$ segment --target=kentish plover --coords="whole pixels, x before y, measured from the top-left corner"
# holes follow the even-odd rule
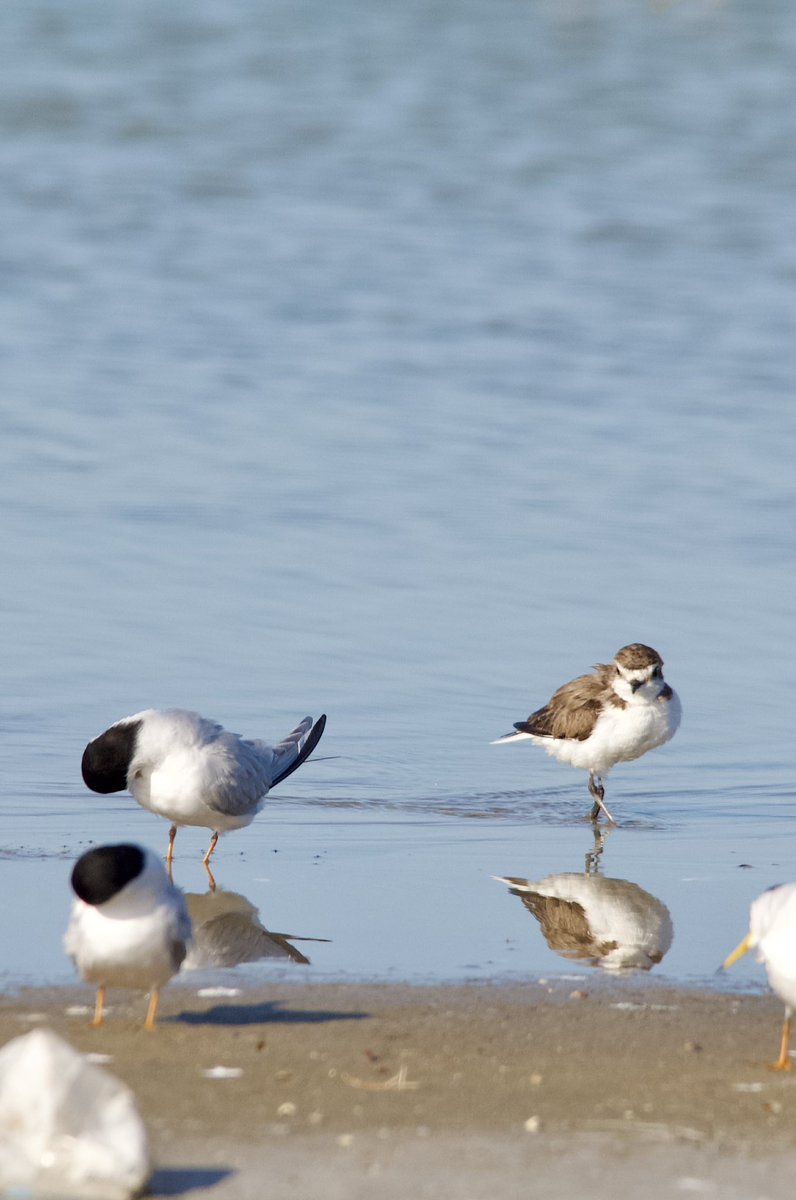
[[[547,703],[523,721],[516,722],[513,731],[496,740],[495,745],[529,738],[559,760],[589,772],[589,790],[594,800],[590,818],[597,821],[601,809],[608,820],[614,821],[605,805],[603,779],[616,763],[635,759],[668,741],[679,727],[681,713],[679,698],[663,677],[663,663],[659,654],[649,646],[634,642],[618,650],[611,664],[596,664],[593,674],[580,676],[561,686]]]

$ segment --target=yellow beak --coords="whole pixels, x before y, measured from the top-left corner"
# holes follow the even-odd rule
[[[750,949],[750,942],[751,934],[748,934],[743,940],[725,960],[722,965],[725,970],[734,964],[739,959]]]

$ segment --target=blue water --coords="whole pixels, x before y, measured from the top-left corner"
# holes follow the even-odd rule
[[[634,639],[658,647],[685,707],[682,729],[668,746],[611,774],[607,797],[620,826],[605,842],[602,872],[638,883],[670,908],[676,937],[656,976],[702,983],[745,932],[749,900],[771,883],[796,878],[796,788],[791,767],[796,426],[792,126],[796,25],[790,4],[552,0],[407,4],[204,2],[135,5],[34,0],[0,10],[0,167],[0,483],[4,682],[0,711],[4,982],[71,979],[61,948],[71,862],[90,842],[130,839],[165,848],[166,827],[128,798],[89,795],[78,772],[84,742],[119,717],[151,705],[192,707],[248,736],[280,737],[305,713],[330,715],[322,745],[248,830],[223,839],[215,863],[219,885],[247,895],[268,929],[332,939],[308,946],[316,976],[428,979],[504,978],[572,968],[547,947],[531,915],[490,876],[580,871],[591,844],[585,778],[529,746],[488,745],[560,684]],[[175,879],[190,892],[203,890],[204,831],[181,832]],[[740,962],[731,980],[761,979],[759,967]]]

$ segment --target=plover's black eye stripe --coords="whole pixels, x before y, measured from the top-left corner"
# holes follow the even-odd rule
[[[72,871],[71,884],[77,896],[87,904],[98,905],[107,901],[117,894],[127,884],[139,876],[144,868],[145,856],[142,849],[132,844],[120,844],[94,848],[81,856]]]

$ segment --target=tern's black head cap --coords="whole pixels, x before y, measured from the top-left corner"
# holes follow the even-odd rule
[[[71,877],[71,885],[77,896],[87,904],[100,905],[117,895],[125,885],[138,877],[145,867],[145,852],[134,844],[117,844],[97,847],[83,854],[75,864]]]
[[[130,763],[135,753],[138,732],[142,721],[130,721],[114,725],[89,743],[83,754],[81,768],[84,781],[91,790],[103,794],[125,790],[127,786],[127,776]]]

